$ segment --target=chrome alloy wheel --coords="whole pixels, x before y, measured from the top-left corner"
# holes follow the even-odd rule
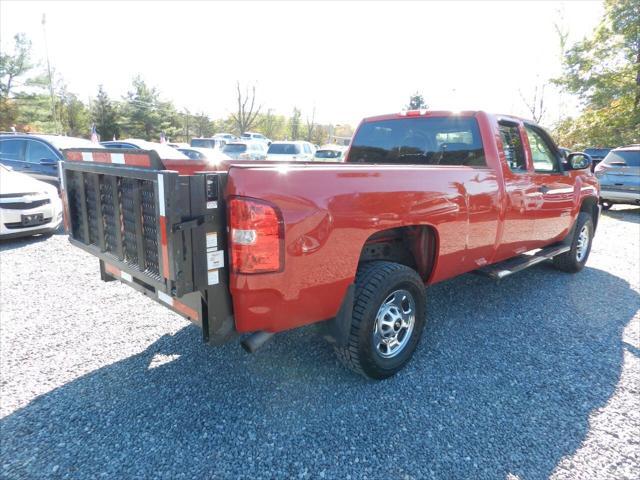
[[[589,245],[590,239],[590,231],[589,226],[585,224],[580,231],[577,242],[576,249],[576,259],[579,263],[583,261],[587,253]]]
[[[384,358],[392,358],[396,356],[405,348],[408,343],[415,325],[416,306],[413,296],[409,291],[403,289],[394,291],[387,297],[378,310],[374,323],[373,336],[373,344],[378,354]]]

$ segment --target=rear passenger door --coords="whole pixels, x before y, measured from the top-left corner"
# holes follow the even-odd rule
[[[532,178],[539,198],[539,205],[535,212],[534,239],[538,246],[543,246],[563,237],[567,233],[571,226],[574,201],[574,177],[561,169],[561,155],[557,147],[543,129],[534,125],[525,124],[525,128],[528,144],[528,150],[533,168]]]
[[[8,138],[0,138],[0,162],[6,166],[11,167],[14,171],[21,172],[25,172],[25,160],[26,140],[21,138]]]

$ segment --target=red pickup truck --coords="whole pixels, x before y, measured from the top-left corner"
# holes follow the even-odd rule
[[[357,129],[343,163],[232,162],[221,169],[161,158],[153,151],[67,149],[61,171],[67,225],[71,243],[99,257],[102,280],[120,280],[201,326],[205,343],[218,344],[244,333],[243,347],[252,352],[277,332],[315,323],[334,345],[339,358],[354,371],[378,380],[392,375],[409,362],[425,324],[425,286],[474,270],[498,279],[549,258],[561,270],[578,273],[586,263],[599,216],[598,182],[589,169],[590,157],[580,152],[564,156],[547,133],[536,124],[511,116],[472,112],[410,111],[364,119]]]

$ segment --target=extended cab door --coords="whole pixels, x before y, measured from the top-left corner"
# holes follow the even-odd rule
[[[574,206],[574,179],[572,175],[563,171],[561,165],[561,155],[557,147],[543,129],[535,125],[525,124],[526,139],[528,144],[526,150],[530,158],[533,169],[532,179],[535,185],[538,198],[538,204],[535,212],[535,219],[533,237],[536,247],[543,246],[565,236],[571,226],[572,218],[571,214]]]
[[[499,151],[505,187],[504,210],[503,224],[495,261],[506,259],[531,249],[535,219],[533,212],[537,206],[538,200],[537,188],[532,177],[533,173],[528,165],[525,149],[524,131],[519,121],[511,120],[499,120],[498,125],[501,142]]]

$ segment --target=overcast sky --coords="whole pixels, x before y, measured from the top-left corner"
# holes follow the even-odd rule
[[[421,91],[431,109],[480,109],[528,116],[518,91],[531,98],[535,85],[560,72],[559,43],[553,27],[561,12],[572,42],[592,32],[604,12],[601,2],[377,2],[168,2],[45,2],[0,0],[0,49],[11,48],[14,33],[25,32],[33,41],[35,58],[44,61],[45,53],[41,20],[45,12],[50,61],[72,90],[87,101],[101,82],[110,95],[118,97],[126,93],[133,77],[139,73],[177,106],[222,118],[234,109],[236,82],[256,84],[259,103],[287,115],[297,105],[306,115],[315,106],[319,122],[356,124],[362,116],[399,111],[413,91]],[[542,122],[550,126],[557,119],[560,108],[557,96],[548,88],[548,112]]]

